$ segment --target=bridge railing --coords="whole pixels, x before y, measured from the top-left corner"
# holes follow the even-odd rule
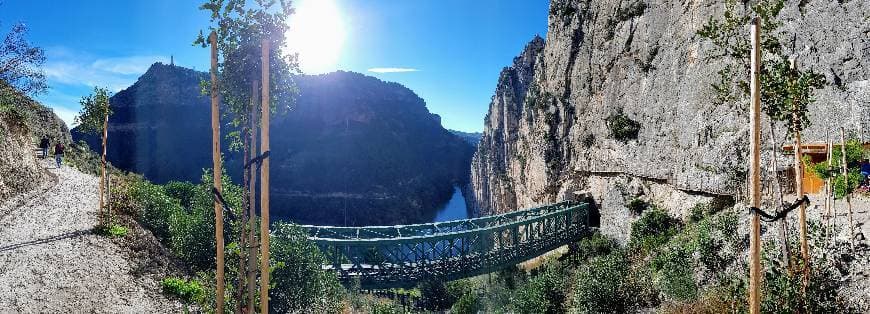
[[[324,267],[337,272],[340,279],[347,282],[357,278],[364,287],[406,287],[426,277],[435,276],[450,280],[485,273],[532,258],[579,238],[586,229],[588,220],[588,204],[563,202],[556,204],[485,217],[463,220],[435,223],[397,226],[345,227],[302,226],[309,234],[309,238],[318,245],[329,262]]]

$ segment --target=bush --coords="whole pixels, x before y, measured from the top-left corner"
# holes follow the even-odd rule
[[[629,245],[631,249],[640,253],[647,253],[665,243],[679,231],[680,226],[680,222],[664,211],[655,206],[650,206],[649,210],[645,211],[642,217],[632,224]]]
[[[518,313],[561,313],[565,311],[564,304],[567,297],[564,290],[567,285],[567,271],[558,263],[556,264],[547,264],[544,269],[537,275],[531,277],[522,285],[517,288],[511,299],[512,308]]]
[[[606,122],[613,138],[622,142],[627,142],[630,140],[637,139],[641,125],[636,121],[629,118],[620,112],[607,118]]]
[[[650,264],[651,268],[658,273],[658,277],[657,284],[661,291],[667,296],[672,299],[680,301],[686,301],[695,299],[698,294],[698,287],[694,280],[694,269],[691,251],[684,247],[680,246],[671,246],[660,251],[653,259]]]
[[[443,281],[437,278],[429,278],[419,283],[417,287],[420,291],[421,295],[420,300],[420,307],[426,310],[433,311],[442,311],[450,308],[455,301],[452,296],[448,293],[447,287]]]
[[[617,243],[612,239],[605,236],[596,231],[591,236],[581,239],[578,243],[569,245],[569,252],[566,258],[571,266],[578,266],[583,264],[588,260],[593,257],[606,255],[619,250]]]
[[[111,224],[98,226],[95,229],[95,233],[99,235],[110,237],[125,237],[128,233],[128,229],[121,225],[110,223]]]
[[[189,182],[183,182],[173,181],[164,185],[163,187],[167,195],[175,199],[179,200],[180,204],[184,207],[190,207],[194,200],[195,196],[198,191],[196,191],[197,185]]]
[[[456,301],[451,308],[451,313],[462,314],[475,314],[482,310],[481,304],[479,299],[476,294],[472,292],[473,293],[467,293],[463,295]]]
[[[641,214],[648,208],[649,204],[643,200],[639,198],[634,198],[629,202],[627,206],[630,212],[636,215],[640,215]]]
[[[177,298],[187,303],[194,303],[201,302],[205,295],[205,291],[201,285],[197,281],[193,280],[187,281],[183,279],[174,277],[166,278],[162,281],[162,285],[164,293]]]
[[[297,226],[277,221],[273,226],[273,233],[270,249],[273,263],[271,280],[273,286],[270,290],[269,312],[281,313],[300,312],[334,313],[340,311],[343,291],[334,273],[321,269],[324,259],[316,245],[307,239],[307,234]]]
[[[633,305],[626,296],[628,292],[622,284],[628,275],[630,262],[622,252],[614,252],[609,254],[592,258],[588,263],[578,271],[575,281],[572,304],[572,313],[625,313],[633,310]]]

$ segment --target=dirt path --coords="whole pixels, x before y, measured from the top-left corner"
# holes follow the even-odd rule
[[[0,313],[41,312],[59,313],[63,312],[90,313],[173,313],[181,311],[180,305],[163,296],[155,279],[147,277],[136,277],[131,274],[132,264],[121,248],[110,239],[92,234],[91,230],[97,222],[97,178],[80,172],[67,166],[60,169],[53,169],[54,165],[47,160],[42,164],[57,176],[57,183],[51,182],[28,195],[11,200],[0,206]]]

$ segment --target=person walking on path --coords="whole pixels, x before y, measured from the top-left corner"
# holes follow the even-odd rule
[[[65,147],[62,143],[58,142],[55,146],[55,158],[58,170],[60,168],[63,160],[63,156],[65,148]]]
[[[47,137],[43,136],[40,142],[39,147],[42,151],[42,155],[41,158],[44,159],[47,157],[49,147],[50,143],[49,139]]]

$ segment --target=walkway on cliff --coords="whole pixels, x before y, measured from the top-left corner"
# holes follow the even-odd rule
[[[46,159],[41,163],[57,178],[36,190],[0,205],[0,312],[36,312],[139,313],[150,312],[163,313],[180,312],[180,305],[164,297],[160,290],[159,278],[146,275],[133,276],[134,265],[123,248],[108,238],[92,234],[91,229],[97,224],[97,199],[98,178],[66,166],[54,170],[53,160]]]

